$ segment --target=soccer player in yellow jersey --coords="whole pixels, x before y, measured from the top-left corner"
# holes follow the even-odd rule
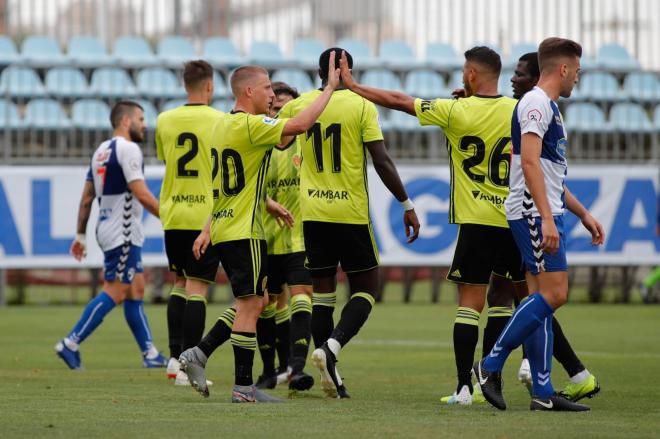
[[[230,338],[234,353],[235,367],[235,383],[232,393],[232,402],[273,402],[278,400],[257,389],[253,384],[252,370],[256,340],[256,324],[263,307],[264,286],[267,266],[267,251],[262,218],[263,202],[265,198],[264,185],[272,150],[275,145],[287,145],[293,136],[304,132],[310,128],[326,106],[339,81],[339,75],[333,64],[328,74],[330,79],[318,98],[304,111],[291,119],[274,119],[266,116],[274,97],[267,70],[257,66],[242,66],[233,71],[230,80],[232,91],[236,99],[233,111],[223,116],[216,125],[211,143],[218,150],[220,167],[218,191],[220,195],[214,204],[212,218],[195,242],[193,252],[199,256],[208,252],[221,262],[229,278],[236,301],[236,313]],[[208,357],[201,346],[184,351],[180,358],[192,384],[204,396],[208,396],[204,368]],[[213,245],[208,248],[209,240]]]
[[[211,213],[213,201],[212,179],[218,169],[217,152],[211,146],[212,129],[222,113],[209,106],[214,91],[212,66],[204,60],[194,60],[184,64],[183,78],[188,97],[187,104],[159,114],[156,127],[156,142],[158,159],[165,161],[165,171],[160,196],[160,213],[165,235],[165,245],[170,271],[176,272],[176,280],[168,301],[167,313],[170,355],[167,371],[169,378],[177,378],[176,383],[180,385],[188,385],[187,377],[179,368],[178,358],[182,351],[196,345],[202,337],[205,323],[207,286],[216,279],[217,263],[213,258],[206,256],[197,261],[192,254],[193,243],[205,225]]]
[[[267,286],[270,302],[258,320],[257,329],[257,340],[264,366],[264,371],[255,384],[259,388],[274,388],[278,382],[288,382],[290,390],[307,390],[313,386],[313,377],[303,372],[306,361],[311,334],[312,294],[312,281],[309,272],[304,265],[305,257],[303,233],[300,218],[300,168],[302,160],[299,141],[293,140],[284,150],[274,149],[266,179],[266,191],[268,196],[288,209],[297,220],[292,228],[281,227],[276,219],[268,215],[264,217],[264,222],[268,251],[268,267]],[[284,104],[299,96],[296,90],[281,81],[272,84],[275,98],[271,107],[271,116],[276,116]],[[275,372],[274,360],[276,347],[281,369]],[[291,296],[290,324],[289,317],[288,292]]]
[[[417,99],[399,92],[381,90],[356,83],[352,78],[346,58],[342,57],[342,80],[351,90],[377,104],[405,112],[418,118],[422,125],[437,125],[443,129],[448,141],[451,177],[451,193],[449,213],[449,223],[460,224],[457,244],[452,264],[447,278],[458,285],[459,305],[454,325],[453,335],[458,381],[456,392],[445,401],[452,404],[471,404],[473,400],[473,388],[471,380],[471,368],[478,337],[479,316],[484,307],[487,288],[492,274],[502,277],[510,276],[514,282],[522,282],[525,278],[521,268],[521,258],[506,221],[504,205],[508,190],[511,126],[510,120],[516,100],[498,95],[497,86],[502,64],[499,55],[491,49],[481,46],[466,51],[463,77],[466,99]],[[511,314],[511,309],[502,307],[490,315],[484,338],[496,339]]]
[[[313,296],[312,334],[316,348],[312,355],[313,364],[320,369],[322,389],[330,396],[344,398],[349,397],[335,364],[340,351],[358,332],[367,319],[375,301],[374,296],[377,290],[379,257],[370,221],[366,153],[370,153],[377,173],[389,190],[404,207],[404,222],[410,243],[418,237],[419,225],[414,209],[384,144],[375,106],[344,87],[335,92],[330,102],[315,124],[298,137],[303,159],[300,177],[301,189],[300,199],[307,264],[312,276]],[[342,310],[341,319],[334,328],[333,315],[336,298],[336,275],[339,263],[348,276],[351,298]],[[322,93],[319,89],[304,94],[284,106],[279,117],[291,117],[303,111]],[[319,74],[324,85],[329,80],[326,71],[331,70],[342,51],[338,48],[332,48],[321,53],[319,61]],[[353,59],[347,54],[349,66]]]

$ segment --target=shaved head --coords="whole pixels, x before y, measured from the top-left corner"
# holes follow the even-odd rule
[[[268,71],[260,66],[253,66],[249,65],[239,67],[232,72],[230,79],[230,84],[233,95],[237,98],[245,88],[254,84],[256,78],[262,75],[268,76]]]

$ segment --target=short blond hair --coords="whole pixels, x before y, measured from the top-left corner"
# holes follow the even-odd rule
[[[262,67],[253,65],[248,65],[236,68],[231,74],[230,79],[230,85],[234,96],[237,97],[248,82],[253,79],[256,75],[260,74],[264,74],[268,76],[268,71]]]

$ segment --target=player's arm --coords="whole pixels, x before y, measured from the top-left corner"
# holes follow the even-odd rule
[[[348,66],[348,62],[343,51],[340,62],[341,78],[344,85],[353,92],[378,105],[392,109],[398,110],[416,116],[414,102],[414,98],[404,93],[380,89],[363,85],[358,83],[353,79],[351,71]]]
[[[542,147],[542,139],[535,133],[531,132],[527,132],[522,135],[521,142],[521,165],[527,187],[531,194],[535,205],[539,212],[542,223],[542,230],[543,240],[541,246],[546,252],[553,253],[557,251],[559,247],[559,235],[554,220],[548,199],[545,184],[543,171],[541,167],[540,159]]]
[[[582,204],[568,188],[565,184],[564,186],[564,193],[566,206],[568,210],[577,216],[581,221],[584,226],[592,235],[592,245],[600,245],[604,243],[605,233],[602,226]]]
[[[278,148],[283,149],[292,141],[291,137],[305,132],[314,124],[327,105],[334,91],[339,83],[339,69],[335,69],[335,55],[332,51],[330,55],[328,74],[328,82],[322,93],[306,108],[293,118],[287,120],[282,132],[282,140]]]
[[[79,205],[76,236],[70,247],[70,253],[75,259],[79,261],[86,256],[86,229],[95,195],[95,191],[93,181],[89,180],[86,180]]]
[[[132,181],[127,184],[131,192],[138,200],[144,207],[149,212],[156,217],[159,218],[159,202],[151,192],[146,185],[145,180],[141,179],[137,179]]]
[[[387,188],[404,207],[404,219],[405,231],[409,244],[418,238],[420,226],[413,204],[409,199],[396,167],[385,146],[383,140],[364,143],[370,153],[375,170]]]

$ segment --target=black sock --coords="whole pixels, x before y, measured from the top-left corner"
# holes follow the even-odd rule
[[[343,308],[340,320],[330,337],[338,341],[343,348],[359,331],[367,319],[375,302],[375,300],[371,294],[364,292],[357,292],[352,295],[350,299]]]
[[[277,355],[279,362],[279,371],[284,372],[289,364],[290,342],[290,310],[288,304],[284,308],[277,310],[275,317],[276,327],[275,334],[276,332],[276,339],[275,344]]]
[[[275,374],[275,340],[276,336],[275,332],[276,328],[275,320],[276,302],[265,307],[262,313],[257,320],[257,341],[263,364],[263,376],[270,376]]]
[[[255,333],[251,332],[231,332],[231,343],[234,351],[235,369],[235,385],[248,386],[253,384],[252,370],[255,351],[257,343]]]
[[[336,303],[336,292],[330,293],[313,293],[312,301],[313,305],[311,328],[312,335],[315,347],[318,348],[329,338],[334,328],[334,324],[333,315]]]
[[[488,317],[486,326],[484,330],[482,344],[482,358],[485,358],[489,354],[501,333],[511,317],[513,310],[509,307],[489,307],[488,312]]]
[[[170,357],[178,359],[182,351],[183,345],[183,328],[184,316],[187,299],[184,287],[173,287],[168,298],[167,311],[168,336],[170,353]]]
[[[203,351],[205,355],[209,358],[215,350],[230,338],[236,311],[234,308],[227,308],[212,328],[200,342],[197,346]]]
[[[203,296],[195,295],[190,295],[188,299],[185,310],[184,317],[184,337],[183,348],[184,350],[196,346],[200,341],[204,333],[206,313],[206,300]]]
[[[585,368],[575,353],[565,336],[561,327],[556,318],[553,318],[552,327],[554,337],[553,350],[553,355],[562,365],[570,377],[571,377],[585,370]]]
[[[311,336],[312,302],[310,297],[305,294],[296,294],[291,299],[291,344],[290,348],[291,356],[289,363],[293,373],[303,372],[309,349],[309,344]]]
[[[453,342],[458,382],[457,389],[457,394],[465,384],[467,385],[471,394],[473,390],[471,379],[471,374],[478,337],[479,327],[478,328],[480,312],[467,307],[459,307],[457,312],[453,329]]]

